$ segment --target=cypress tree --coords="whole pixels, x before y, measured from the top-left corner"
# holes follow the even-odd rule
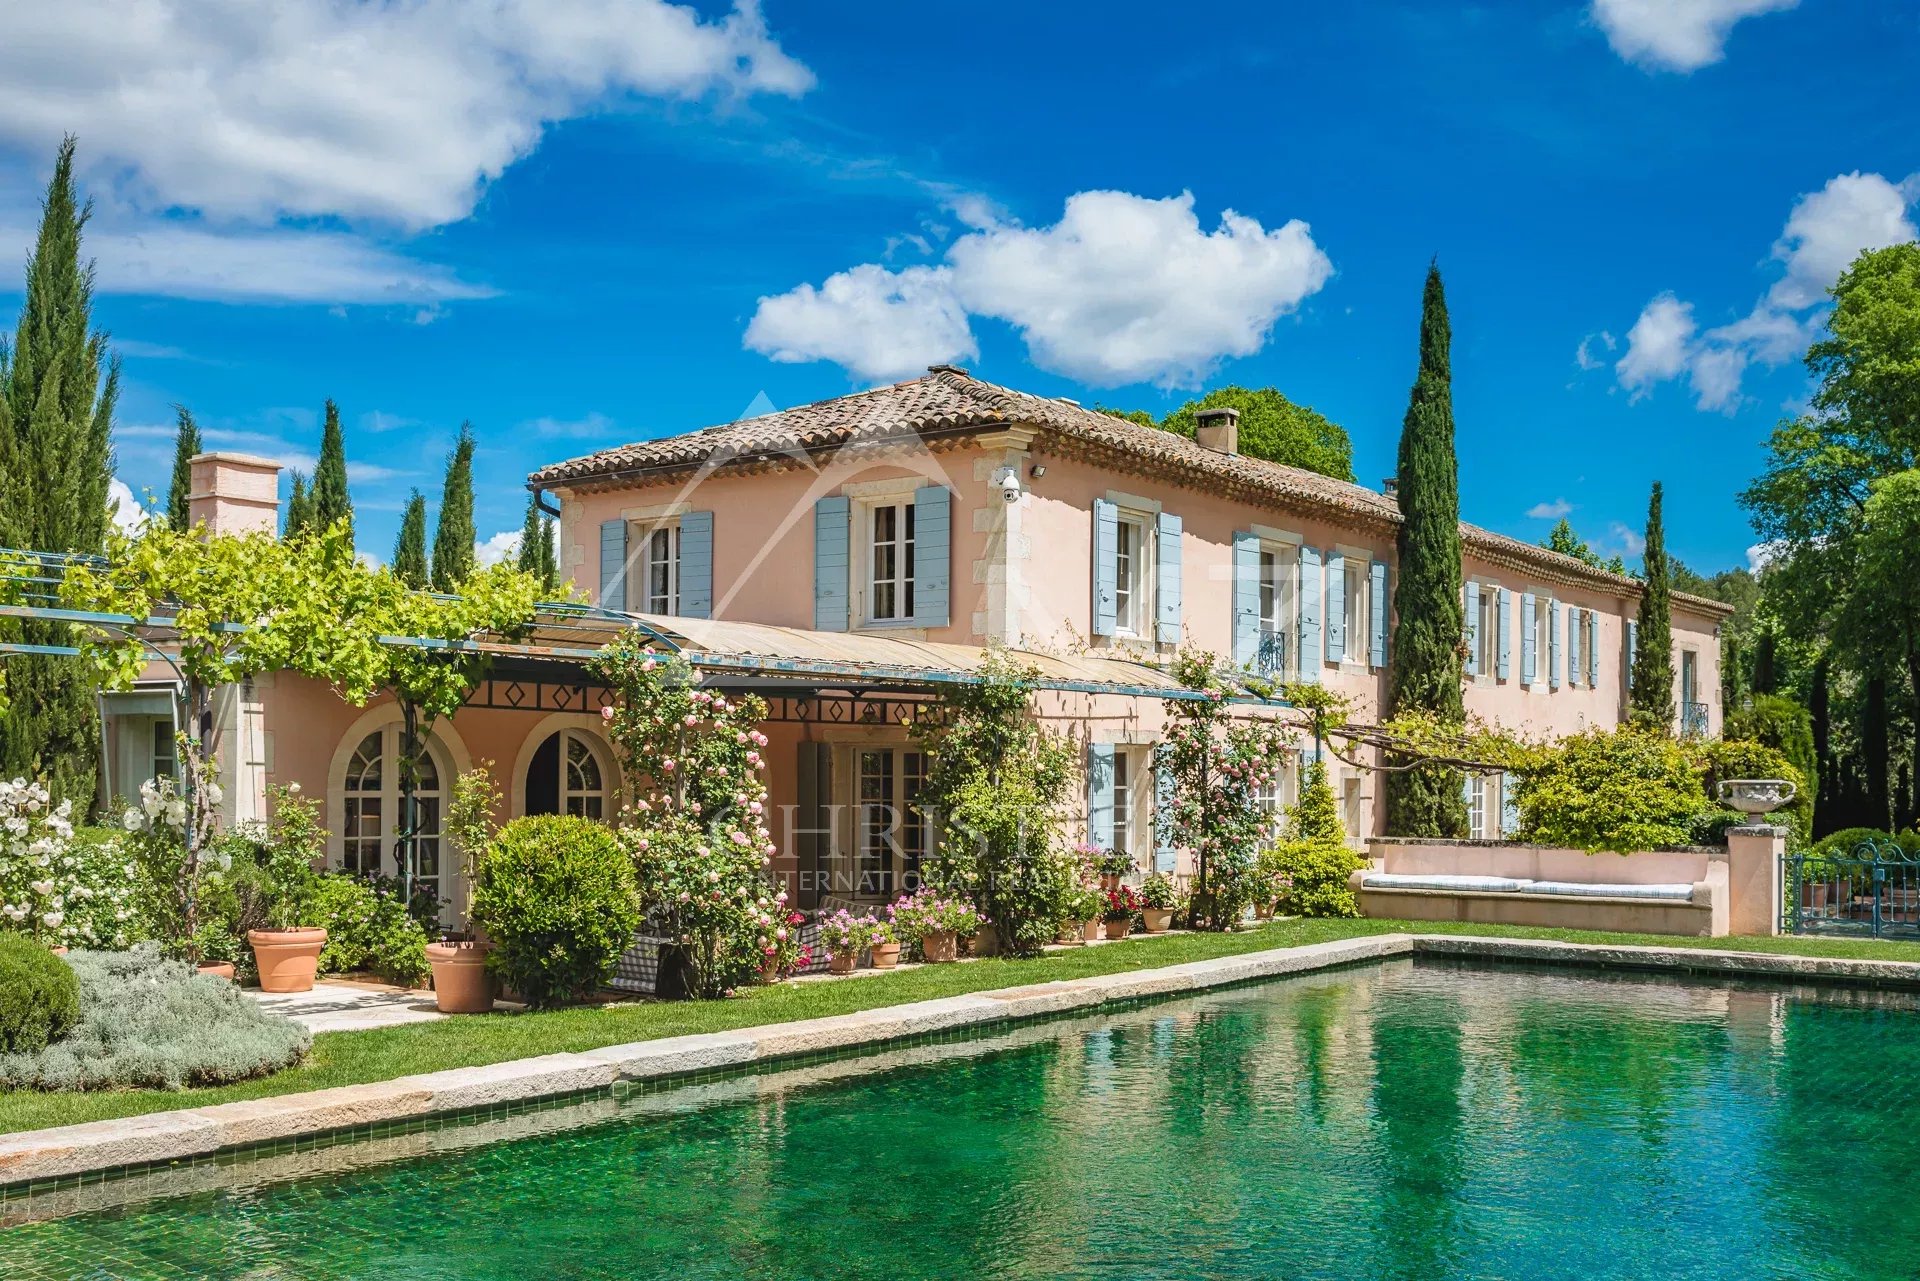
[[[291,488],[284,515],[282,537],[289,540],[311,532],[314,522],[313,500],[304,474],[296,471],[291,474]]]
[[[1753,668],[1752,688],[1756,694],[1772,694],[1778,692],[1777,658],[1777,639],[1771,624],[1763,624],[1757,639]]]
[[[348,486],[343,437],[337,405],[330,399],[325,402],[323,436],[310,490],[313,526],[323,531],[344,518],[347,522],[350,541],[353,515]]]
[[[524,520],[517,560],[517,569],[538,578],[544,588],[550,588],[549,575],[551,569],[550,530],[548,523],[543,520],[535,498],[530,497]]]
[[[449,455],[432,551],[432,584],[437,591],[452,592],[473,572],[475,536],[472,467],[475,445],[470,424],[463,423],[455,446]]]
[[[1672,733],[1675,715],[1671,623],[1671,568],[1664,550],[1662,487],[1657,481],[1652,487],[1645,537],[1643,589],[1638,609],[1637,642],[1632,665],[1633,685],[1628,702],[1633,721],[1663,733]]]
[[[168,500],[167,515],[168,524],[176,531],[185,532],[190,528],[191,459],[201,452],[202,446],[199,429],[189,410],[185,406],[176,404],[177,423],[176,448]]]
[[[1861,724],[1861,752],[1864,771],[1864,786],[1861,799],[1865,818],[1862,824],[1880,831],[1892,831],[1892,808],[1890,800],[1891,733],[1887,679],[1876,674],[1865,681],[1865,700]]]
[[[107,502],[112,468],[111,431],[119,384],[119,364],[108,352],[105,335],[90,328],[93,267],[79,256],[91,205],[78,202],[73,182],[74,139],[63,140],[47,190],[36,241],[28,261],[23,302],[13,343],[0,364],[0,538],[7,545],[40,551],[102,552],[109,521]],[[7,659],[11,706],[0,724],[0,777],[45,776],[53,793],[85,812],[94,804],[100,742],[92,672],[81,659],[31,653]],[[10,627],[11,635],[28,644],[63,645],[73,643],[68,629],[58,624],[24,620]]]
[[[427,588],[429,579],[426,542],[426,506],[424,497],[417,489],[411,492],[393,554],[392,569],[396,576],[409,587],[418,590]]]
[[[1451,400],[1450,329],[1441,275],[1433,264],[1426,278],[1420,335],[1420,359],[1399,444],[1396,491],[1403,518],[1397,537],[1398,579],[1394,596],[1395,628],[1387,714],[1430,713],[1452,724],[1464,721],[1462,644],[1464,627],[1457,465]],[[1387,772],[1386,830],[1393,835],[1451,838],[1467,836],[1462,776],[1458,771],[1422,765]]]
[[[1829,670],[1827,657],[1823,654],[1814,664],[1809,704],[1813,742],[1818,776],[1813,835],[1819,838],[1835,828],[1830,815],[1837,800],[1833,787],[1834,767],[1831,740]]]

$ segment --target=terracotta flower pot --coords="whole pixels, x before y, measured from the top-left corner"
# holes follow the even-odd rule
[[[231,982],[237,977],[234,962],[204,962],[197,965],[197,973],[207,976],[221,979]]]
[[[1101,938],[1102,928],[1102,922],[1096,918],[1084,922],[1082,926],[1082,937],[1084,942],[1096,941]]]
[[[311,990],[315,981],[318,958],[328,937],[326,929],[314,927],[298,927],[284,930],[253,930],[248,932],[247,941],[254,951],[261,990],[270,993],[297,993]]]
[[[1129,937],[1131,930],[1131,917],[1123,917],[1116,919],[1110,919],[1105,922],[1105,937],[1110,940],[1121,940]]]
[[[853,973],[858,958],[857,953],[836,953],[830,956],[830,973],[837,975],[844,975]]]
[[[1829,884],[1823,881],[1802,883],[1802,909],[1818,913],[1825,913],[1827,907],[1829,888]]]
[[[1274,906],[1270,903],[1258,903],[1253,906],[1256,919],[1261,920],[1270,920],[1274,914]]]
[[[921,937],[921,947],[925,960],[930,963],[947,963],[956,962],[958,955],[958,943],[956,935],[950,931],[930,931]]]
[[[872,968],[877,969],[891,969],[897,966],[902,945],[897,942],[874,944],[870,950]]]
[[[1144,932],[1151,934],[1163,933],[1171,929],[1172,915],[1171,909],[1159,908],[1143,908],[1142,914]]]
[[[1077,946],[1083,944],[1082,932],[1080,924],[1076,922],[1063,923],[1057,932],[1054,941],[1056,945],[1069,946]]]
[[[426,956],[432,970],[436,1006],[443,1013],[487,1013],[494,1008],[493,980],[484,965],[491,946],[476,942],[439,942],[427,945]]]

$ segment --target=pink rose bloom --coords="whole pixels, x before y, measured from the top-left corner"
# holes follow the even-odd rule
[[[615,711],[611,705],[601,707],[601,716],[604,722],[610,722],[614,719]]]
[[[667,772],[672,772],[675,768],[675,761],[671,758],[667,758],[662,760],[662,769]]]

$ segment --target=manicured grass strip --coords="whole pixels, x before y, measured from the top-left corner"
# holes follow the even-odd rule
[[[1757,951],[1820,957],[1920,961],[1920,943],[1794,937],[1709,939],[1382,920],[1279,921],[1235,934],[1149,937],[1121,945],[1071,949],[1024,961],[992,959],[832,983],[787,984],[745,990],[733,999],[714,1002],[640,1002],[628,1005],[584,1007],[538,1014],[466,1016],[387,1029],[320,1034],[306,1063],[268,1078],[218,1088],[76,1094],[0,1092],[0,1132],[11,1132],[392,1079],[401,1076],[560,1052],[578,1052],[628,1042],[806,1019],[1026,984],[1153,968],[1218,957],[1387,932],[1470,934],[1594,943]]]

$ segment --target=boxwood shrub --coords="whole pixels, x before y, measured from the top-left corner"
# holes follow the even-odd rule
[[[635,876],[631,861],[607,827],[585,819],[566,816],[536,816],[517,819],[501,829],[478,862],[471,914],[493,943],[488,965],[529,1007],[546,1009],[590,994],[610,979],[619,956],[632,942],[640,920]]]
[[[79,987],[79,1019],[65,1037],[37,1051],[0,1053],[0,1088],[79,1090],[138,1088],[178,1089],[186,1086],[223,1084],[269,1073],[299,1062],[311,1043],[311,1034],[288,1018],[267,1011],[226,980],[198,975],[189,963],[164,959],[155,945],[144,944],[130,952],[73,952],[67,958]]]
[[[0,1052],[32,1053],[63,1037],[79,1018],[79,983],[71,967],[38,941],[21,934],[0,932]]]
[[[1564,738],[1548,749],[1520,776],[1517,793],[1522,838],[1540,844],[1599,852],[1629,853],[1690,843],[1698,816],[1708,808],[1699,771],[1682,746],[1667,737],[1630,726],[1612,730],[1592,730]]]

